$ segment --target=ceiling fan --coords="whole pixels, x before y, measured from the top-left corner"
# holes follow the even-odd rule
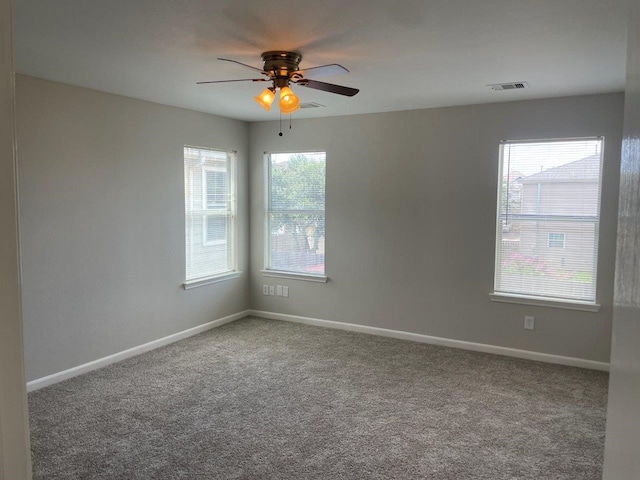
[[[234,60],[223,58],[217,58],[220,60],[234,63],[250,69],[264,75],[261,77],[230,80],[202,81],[196,84],[205,84],[250,81],[255,82],[271,82],[272,86],[268,87],[253,99],[264,108],[269,111],[276,95],[276,89],[280,90],[279,106],[282,113],[292,113],[300,108],[300,101],[290,88],[292,84],[346,96],[355,96],[360,90],[353,88],[324,82],[306,78],[307,75],[319,76],[349,73],[346,68],[338,64],[331,64],[303,69],[298,68],[302,57],[301,53],[286,51],[266,51],[261,56],[264,66],[260,69]]]

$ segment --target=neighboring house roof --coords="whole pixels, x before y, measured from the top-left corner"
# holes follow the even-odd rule
[[[582,180],[593,181],[597,182],[600,175],[600,155],[593,155],[582,159],[543,171],[539,173],[528,176],[521,179],[521,183],[532,183]]]

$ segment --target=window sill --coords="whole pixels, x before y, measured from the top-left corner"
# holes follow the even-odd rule
[[[557,300],[541,297],[512,294],[498,293],[494,292],[489,294],[492,301],[497,302],[547,307],[584,311],[593,312],[597,312],[600,308],[600,304],[585,301],[563,300]]]
[[[183,284],[183,288],[186,290],[203,286],[215,283],[217,283],[237,278],[243,273],[239,271],[233,271],[213,276],[200,278],[186,281]]]
[[[320,275],[297,273],[280,271],[270,270],[261,270],[261,272],[264,277],[287,278],[287,279],[298,280],[321,283],[325,283],[328,281],[328,277]]]

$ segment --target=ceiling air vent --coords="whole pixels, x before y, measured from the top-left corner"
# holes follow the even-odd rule
[[[499,91],[504,90],[512,90],[530,88],[527,82],[522,81],[520,82],[513,82],[507,83],[493,84],[487,85],[493,90]]]
[[[300,104],[300,109],[308,108],[315,108],[324,107],[324,106],[318,103],[312,102],[309,102]]]

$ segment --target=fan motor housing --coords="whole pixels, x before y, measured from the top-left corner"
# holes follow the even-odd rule
[[[261,57],[264,64],[263,70],[271,75],[275,79],[284,78],[289,79],[292,73],[299,70],[299,64],[302,58],[301,54],[297,52],[281,51],[269,51],[262,53]]]

